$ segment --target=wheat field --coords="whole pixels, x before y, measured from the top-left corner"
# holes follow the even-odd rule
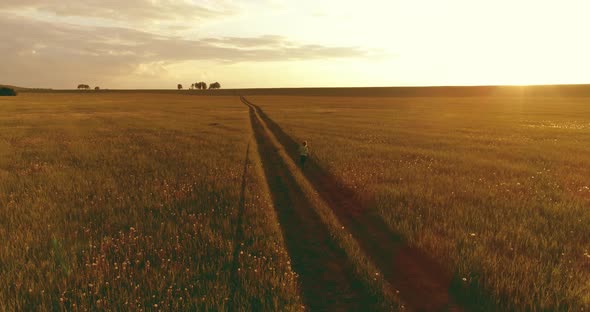
[[[585,97],[495,95],[445,96],[343,96],[314,94],[234,96],[199,96],[190,92],[129,92],[23,92],[16,97],[0,99],[0,283],[0,311],[108,310],[291,311],[332,309],[405,310],[434,310],[434,306],[420,305],[430,290],[450,311],[455,303],[464,310],[577,311],[590,308],[590,166],[590,108]],[[407,245],[423,256],[439,266],[452,277],[440,290],[411,288],[434,280],[406,281],[400,271],[409,266],[388,267],[390,259]],[[311,147],[311,166],[301,171],[291,145],[307,140]]]
[[[382,218],[392,230],[437,259],[455,276],[475,307],[482,310],[581,310],[590,307],[590,190],[590,145],[590,108],[586,97],[477,96],[459,97],[360,97],[252,96],[251,100],[296,141],[308,140],[314,158],[369,204],[370,212]]]
[[[295,273],[292,268],[262,175],[260,161],[252,145],[247,110],[235,97],[202,98],[165,94],[80,94],[24,93],[17,97],[0,99],[0,235],[2,242],[0,249],[0,310],[14,311],[33,310],[151,310],[302,310],[302,303]]]

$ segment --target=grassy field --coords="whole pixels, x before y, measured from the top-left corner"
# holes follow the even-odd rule
[[[170,94],[66,94],[22,93],[17,98],[0,98],[0,284],[0,310],[229,310],[297,311],[303,308],[296,275],[292,269],[261,169],[260,159],[252,142],[247,108],[235,97],[194,97]]]
[[[314,159],[348,186],[370,207],[370,212],[382,218],[392,230],[399,233],[411,244],[420,248],[437,259],[455,276],[481,309],[540,310],[581,310],[590,307],[590,199],[590,144],[590,108],[587,97],[572,97],[490,96],[474,97],[391,97],[387,98],[278,96],[253,96],[247,97],[297,141],[308,140]]]
[[[477,310],[580,310],[590,308],[590,181],[590,110],[584,97],[516,96],[417,96],[413,94],[390,97],[332,96],[284,96],[247,96],[261,111],[233,96],[196,96],[180,92],[115,92],[21,93],[18,97],[0,98],[0,274],[0,310],[230,310],[297,311],[316,307],[351,308],[362,306],[371,310],[426,309],[435,292],[443,303],[448,301],[440,291],[426,288],[409,295],[406,289],[436,281],[421,279],[398,289],[395,279],[405,276],[388,267],[390,260],[398,261],[404,244],[386,239],[399,236],[453,273],[460,305]],[[276,130],[277,125],[296,141],[306,140],[311,144],[313,172],[301,172],[290,158],[293,152]],[[396,268],[413,270],[407,263]],[[362,203],[364,211],[353,210]]]

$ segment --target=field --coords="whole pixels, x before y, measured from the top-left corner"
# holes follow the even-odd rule
[[[464,303],[474,309],[493,310],[579,310],[590,307],[590,209],[590,147],[587,143],[590,138],[590,108],[586,97],[521,97],[517,96],[453,97],[403,97],[393,98],[253,96],[249,98],[291,138],[298,142],[306,140],[310,143],[313,157],[323,169],[332,173],[367,204],[368,213],[376,215],[412,245],[432,256],[453,273],[469,299]]]
[[[237,310],[301,310],[302,302],[297,283],[265,185],[254,143],[248,148],[251,136],[247,109],[237,98],[227,97],[206,98],[150,94],[102,95],[25,93],[11,99],[0,98],[0,235],[2,242],[0,249],[0,310],[16,311],[31,310]]]
[[[21,93],[15,98],[0,98],[0,272],[0,299],[5,310],[260,310],[267,311],[334,310],[582,310],[590,307],[590,166],[590,108],[586,97],[506,94],[423,96],[317,96],[301,91],[299,95],[199,96],[186,92]],[[303,171],[298,166],[297,145],[305,139],[310,143],[312,155]]]

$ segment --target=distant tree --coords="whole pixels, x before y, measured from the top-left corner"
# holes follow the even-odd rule
[[[5,87],[1,87],[0,90],[0,96],[16,96],[17,94],[17,93],[14,89]]]
[[[99,88],[101,87],[97,86],[93,89],[97,91],[101,89]]]
[[[207,88],[207,84],[204,82],[199,82],[195,83],[195,88],[201,90],[206,90]]]
[[[182,84],[178,84],[177,86],[178,90],[182,90],[183,88]]]
[[[86,90],[90,89],[90,86],[85,84],[79,84],[77,88],[81,90],[83,89]]]
[[[220,89],[220,87],[221,87],[219,82],[214,82],[216,83],[213,83],[209,85],[209,89]]]
[[[192,86],[190,88],[191,90],[195,88],[195,84],[194,83],[190,85]]]

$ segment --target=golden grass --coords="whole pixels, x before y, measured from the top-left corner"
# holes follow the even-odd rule
[[[483,304],[513,310],[577,310],[590,307],[590,211],[590,165],[590,109],[587,98],[573,97],[481,97],[375,98],[252,96],[248,99],[258,105],[288,133],[296,139],[310,142],[313,157],[357,191],[386,222],[410,242],[437,258],[464,283],[464,288],[484,290],[484,297],[473,297]],[[491,302],[484,303],[487,296]]]
[[[48,94],[38,93],[0,99],[0,235],[2,241],[0,251],[0,300],[5,310],[87,310],[91,309],[142,310],[301,310],[301,303],[296,276],[292,271],[260,169],[260,161],[251,146],[244,187],[245,193],[241,194],[247,146],[252,141],[247,109],[234,97],[192,97],[180,95],[140,94]],[[243,231],[235,229],[243,195]],[[237,263],[232,263],[236,245],[238,253]],[[231,273],[233,265],[240,269],[235,276]]]

